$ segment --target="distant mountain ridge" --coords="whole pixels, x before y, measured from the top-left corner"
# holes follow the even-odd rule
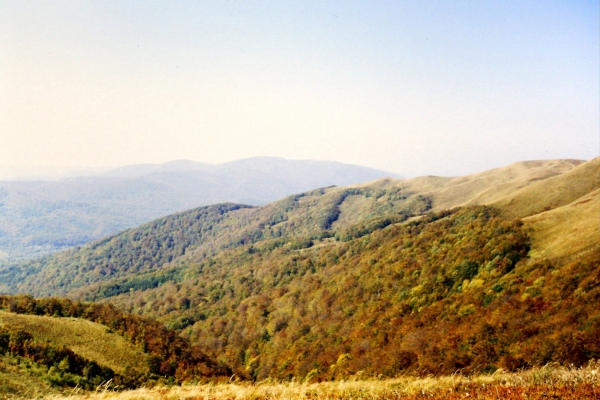
[[[170,172],[199,171],[209,171],[217,167],[216,165],[188,160],[175,160],[169,162],[157,164],[134,164],[115,168],[101,174],[101,176],[110,177],[119,177],[124,178],[139,177],[153,173]]]
[[[184,160],[180,160],[162,164],[144,164],[121,167],[99,175],[64,179],[56,181],[12,181],[0,182],[0,260],[45,254],[83,244],[166,215],[205,205],[227,202],[261,205],[295,193],[332,185],[342,186],[395,175],[391,173],[361,166],[325,161],[287,160],[280,158],[260,157],[213,165]]]

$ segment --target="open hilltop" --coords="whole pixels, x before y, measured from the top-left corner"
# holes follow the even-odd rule
[[[452,178],[425,177],[403,180],[388,178],[351,186],[322,188],[294,195],[260,207],[229,203],[207,206],[175,214],[74,249],[37,259],[10,264],[0,270],[0,284],[5,292],[67,297],[77,301],[58,300],[81,307],[110,307],[122,315],[140,315],[165,325],[170,338],[197,350],[205,367],[198,375],[172,371],[174,383],[227,376],[251,382],[277,380],[301,382],[344,381],[365,377],[431,376],[487,374],[520,371],[546,364],[582,367],[600,357],[600,222],[600,157],[587,162],[564,160],[524,162],[464,177]],[[8,322],[36,313],[29,307],[6,306]],[[597,390],[593,379],[571,392]],[[51,301],[22,297],[6,297],[31,303]],[[134,331],[111,329],[129,340]],[[22,322],[41,338],[46,333]],[[595,363],[584,374],[596,374]],[[62,315],[79,318],[86,313]],[[147,373],[131,364],[129,369]],[[199,361],[192,358],[186,368]]]

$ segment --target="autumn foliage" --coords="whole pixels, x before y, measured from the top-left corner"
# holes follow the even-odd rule
[[[511,370],[549,362],[579,365],[599,356],[600,330],[598,253],[576,260],[529,262],[526,258],[529,246],[528,236],[519,220],[505,220],[495,209],[478,206],[432,214],[410,223],[392,225],[347,242],[326,239],[309,248],[275,247],[262,242],[227,250],[214,257],[180,266],[190,278],[176,283],[167,283],[155,289],[124,294],[111,298],[120,308],[154,317],[174,328],[243,378],[261,380],[270,377],[287,379],[298,377],[316,380],[340,379],[360,373],[390,377],[409,372],[438,374],[475,371],[492,372],[498,368]]]

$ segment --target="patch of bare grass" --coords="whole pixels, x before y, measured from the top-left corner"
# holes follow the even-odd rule
[[[526,227],[530,229],[533,241],[530,256],[534,258],[541,258],[545,257],[552,258],[568,256],[597,246],[600,241],[600,188],[591,193],[567,205],[523,219]]]
[[[100,365],[109,368],[122,375],[127,367],[142,373],[148,372],[147,356],[124,338],[114,333],[109,332],[106,326],[82,319],[52,317],[18,314],[0,311],[0,325],[15,327],[20,327],[32,333],[36,339],[51,342],[55,345],[66,346],[81,357],[94,361]]]

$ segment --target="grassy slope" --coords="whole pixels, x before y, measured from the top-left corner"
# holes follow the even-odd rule
[[[33,334],[35,339],[51,342],[56,345],[68,347],[74,352],[84,358],[94,361],[101,366],[107,367],[120,374],[124,374],[126,365],[143,374],[148,373],[148,364],[147,355],[142,352],[120,335],[110,332],[106,326],[82,319],[53,317],[17,314],[0,311],[0,326],[21,327]]]
[[[503,167],[465,176],[451,178],[447,177],[429,176],[420,177],[403,180],[386,178],[349,187],[365,189],[373,191],[400,188],[402,193],[408,197],[420,195],[432,200],[432,211],[439,211],[453,207],[480,204],[491,204],[501,200],[521,189],[546,179],[563,174],[585,162],[578,160],[541,160],[533,161],[519,162]],[[362,204],[345,205],[350,212],[362,207]]]
[[[525,224],[531,231],[533,241],[530,256],[536,260],[543,257],[556,258],[579,254],[596,249],[600,243],[600,190],[595,190],[571,203],[546,212],[540,213],[523,219]]]
[[[525,217],[524,221],[532,236],[533,241],[530,256],[536,259],[543,257],[556,258],[576,255],[581,252],[589,250],[600,241],[600,207],[597,190],[600,186],[600,156],[587,162],[576,160],[556,160],[520,162],[501,168],[463,177],[453,178],[425,177],[405,181],[403,188],[407,191],[419,192],[431,198],[433,211],[456,206],[478,204],[489,204],[499,208],[509,217]]]
[[[401,186],[408,192],[416,192],[433,199],[433,210],[437,211],[458,206],[478,204],[492,204],[505,196],[509,195],[522,188],[533,184],[538,181],[547,179],[565,173],[583,162],[578,160],[548,160],[546,161],[531,161],[514,163],[508,166],[462,177],[451,178],[431,177],[422,177],[410,179],[402,182]]]
[[[582,164],[560,175],[554,176],[542,181],[536,182],[508,195],[504,198],[491,203],[504,210],[511,215],[522,217],[535,214],[569,204],[599,188],[600,188],[600,157]]]
[[[100,387],[132,388],[192,380],[196,382],[231,374],[207,358],[196,348],[192,348],[183,340],[157,322],[122,313],[109,305],[73,302],[66,299],[34,299],[29,296],[1,296],[1,310],[14,309],[16,313],[0,311],[0,398],[40,398],[44,396],[79,392]],[[101,320],[100,324],[89,320]],[[73,314],[82,318],[72,318]]]
[[[575,160],[556,160],[520,162],[505,167],[457,178],[423,177],[400,181],[392,179],[384,179],[357,186],[375,191],[384,189],[401,188],[401,193],[409,197],[419,194],[431,200],[431,210],[437,211],[458,206],[481,204],[489,204],[499,208],[509,217],[530,217],[523,219],[533,237],[531,256],[535,258],[544,257],[562,257],[584,251],[600,241],[600,208],[597,191],[600,187],[600,157],[586,162]],[[359,196],[350,196],[340,207],[341,212],[338,220],[333,224],[335,228],[354,223],[364,218],[364,211],[369,205]]]
[[[76,302],[67,299],[47,298],[35,299],[27,295],[11,296],[1,295],[0,300],[0,309],[20,314],[49,316],[73,317],[95,322],[104,326],[104,331],[110,330],[130,342],[147,357],[148,374],[142,374],[129,363],[120,366],[125,371],[123,375],[115,374],[113,371],[75,353],[70,349],[60,345],[61,338],[57,338],[47,332],[43,332],[54,339],[50,342],[38,341],[35,332],[30,332],[18,322],[8,327],[0,326],[0,352],[8,350],[13,354],[30,359],[47,367],[56,366],[61,370],[76,375],[67,384],[80,382],[86,387],[98,384],[98,380],[114,378],[114,384],[129,387],[135,387],[145,383],[152,384],[164,380],[180,383],[193,379],[197,381],[220,376],[228,376],[229,370],[207,357],[201,349],[191,346],[173,330],[169,330],[159,322],[120,311],[111,304],[88,303]],[[123,350],[106,341],[104,346],[96,346],[100,352],[114,353]],[[106,354],[104,359],[116,360],[122,355],[116,354]],[[34,321],[32,330],[41,329],[39,319]],[[58,333],[65,325],[53,330]],[[64,357],[69,359],[60,366]]]
[[[581,164],[565,173],[534,183],[492,203],[504,211],[505,215],[525,217],[523,221],[532,238],[532,248],[529,256],[535,261],[542,258],[555,259],[571,259],[582,256],[597,248],[600,238],[600,156],[591,161]]]
[[[576,174],[569,175],[569,179],[573,179],[577,181],[585,180],[585,174],[598,170],[598,159],[589,163],[578,160],[542,160],[519,162],[503,167],[465,176],[451,178],[432,176],[419,177],[405,180],[390,179],[386,178],[352,187],[373,190],[387,190],[399,188],[401,193],[410,198],[420,195],[431,200],[431,211],[439,211],[458,206],[494,204],[502,208],[510,209],[513,213],[527,203],[531,203],[531,199],[540,193],[538,183],[553,178],[557,178],[583,164],[586,167],[580,168]],[[338,224],[348,221],[355,222],[361,218],[355,213],[369,206],[356,197],[351,197],[340,206],[342,212]],[[590,180],[570,196],[576,198],[600,186],[596,174],[596,180]],[[519,193],[519,202],[507,207],[506,204],[514,197],[515,193]],[[546,198],[541,198],[539,202],[545,204],[549,203]],[[536,187],[535,191],[526,191],[530,186]],[[553,185],[555,181],[550,180],[548,184]],[[520,211],[519,216],[528,215]],[[533,193],[526,198],[526,193]]]

